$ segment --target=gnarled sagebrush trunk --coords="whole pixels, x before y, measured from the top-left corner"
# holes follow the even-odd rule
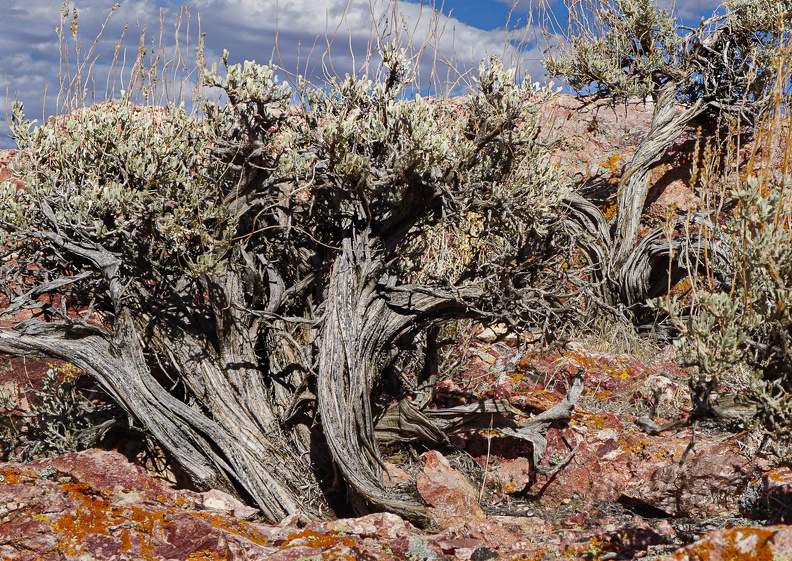
[[[447,434],[494,420],[503,433],[531,441],[537,464],[544,451],[543,433],[552,421],[568,416],[581,388],[579,380],[564,404],[531,422],[516,423],[519,411],[485,403],[476,411],[424,412],[407,401],[414,396],[425,406],[437,377],[437,333],[445,323],[467,317],[551,336],[582,319],[577,305],[591,294],[587,283],[562,268],[575,245],[556,209],[565,193],[553,168],[545,164],[549,140],[540,136],[538,105],[550,92],[519,83],[496,61],[482,66],[477,89],[464,106],[444,100],[401,100],[398,95],[408,68],[396,49],[389,49],[380,81],[350,78],[327,89],[306,90],[303,106],[292,105],[292,90],[277,83],[271,69],[253,64],[228,68],[229,78],[209,77],[229,98],[225,107],[206,105],[204,121],[193,121],[177,108],[168,108],[154,124],[124,101],[70,117],[90,120],[91,127],[30,129],[16,106],[16,128],[28,190],[0,190],[3,243],[9,252],[1,267],[11,310],[34,306],[40,294],[54,297],[36,318],[0,332],[0,353],[50,355],[72,362],[94,376],[140,427],[157,440],[197,488],[217,487],[235,493],[260,507],[267,520],[276,521],[299,511],[306,520],[328,515],[345,500],[356,513],[387,509],[421,523],[426,513],[418,496],[394,493],[382,475],[379,439],[447,444]],[[400,374],[418,380],[420,389],[385,382],[399,364]],[[93,135],[87,144],[79,131]]]

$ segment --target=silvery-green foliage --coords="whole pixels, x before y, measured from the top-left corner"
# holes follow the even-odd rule
[[[773,82],[775,62],[785,44],[792,19],[792,0],[729,0],[723,3],[720,10],[694,27],[685,27],[670,10],[661,7],[657,0],[574,0],[570,5],[569,38],[554,45],[544,63],[551,74],[565,77],[574,90],[622,101],[632,97],[643,99],[658,92],[666,84],[673,83],[680,97],[691,104],[700,99],[707,103],[709,112],[735,111],[743,116],[756,115],[762,110]]]
[[[582,92],[591,92],[620,99],[633,97],[644,98],[657,90],[657,73],[677,73],[678,54],[677,49],[681,41],[678,31],[678,22],[669,10],[659,8],[654,0],[607,0],[593,3],[590,7],[589,21],[579,22],[580,27],[570,39],[569,51],[559,56],[551,56],[544,62],[551,74],[566,77],[574,90]]]
[[[555,93],[554,88],[516,79],[516,73],[494,58],[481,64],[470,95],[452,99],[428,99],[412,91],[413,69],[403,50],[389,44],[381,51],[382,65],[379,74],[336,78],[323,88],[298,80],[296,91],[277,80],[273,67],[249,63],[227,66],[223,77],[215,67],[206,74],[205,83],[222,90],[230,102],[222,106],[206,104],[206,126],[225,190],[256,190],[260,197],[288,206],[292,221],[323,243],[334,246],[340,221],[350,206],[343,202],[348,197],[364,200],[374,228],[386,228],[408,195],[422,189],[421,195],[440,207],[430,213],[426,207],[415,218],[417,236],[409,236],[400,258],[407,271],[422,266],[409,258],[416,241],[427,244],[433,230],[465,230],[472,215],[490,244],[465,253],[452,269],[441,274],[446,281],[493,249],[514,251],[517,244],[524,242],[526,224],[542,229],[553,209],[567,193],[558,166],[550,165],[551,139],[540,137],[540,105]],[[255,161],[255,176],[248,166]],[[497,215],[488,209],[499,207]]]
[[[12,238],[0,267],[9,284],[9,314],[23,306],[39,311],[20,328],[3,329],[2,351],[25,354],[44,345],[59,358],[84,365],[168,451],[198,485],[245,491],[273,522],[301,509],[308,519],[327,513],[319,480],[335,468],[356,511],[387,509],[423,521],[426,509],[411,496],[394,493],[382,485],[374,409],[387,402],[378,397],[400,368],[433,384],[438,329],[456,318],[508,323],[515,329],[534,329],[549,340],[582,323],[578,300],[584,288],[568,266],[574,245],[558,204],[568,192],[551,157],[552,139],[542,132],[541,107],[555,92],[521,80],[495,59],[482,65],[469,97],[427,100],[417,94],[406,53],[392,45],[381,52],[382,66],[372,74],[340,77],[319,88],[296,78],[294,87],[279,81],[275,67],[248,62],[209,69],[203,83],[218,95],[203,105],[203,118],[192,119],[177,108],[137,108],[123,100],[76,112],[32,131],[20,116],[15,132],[21,149],[16,165],[29,184],[26,192],[3,191],[15,213],[1,226]],[[435,249],[460,255],[447,267],[431,272],[424,267]],[[330,459],[316,472],[311,452],[320,433]],[[402,389],[385,389],[400,400]],[[450,243],[433,245],[433,235]],[[36,298],[51,295],[52,306]]]
[[[114,417],[119,417],[119,407],[108,403],[106,396],[96,389],[80,385],[75,375],[80,373],[69,364],[56,367],[51,367],[41,379],[41,388],[35,391],[31,387],[27,393],[28,402],[23,405],[13,396],[0,396],[0,460],[26,462],[70,452],[84,450],[97,444],[112,425]]]
[[[733,193],[734,210],[724,228],[735,268],[732,290],[698,292],[693,314],[683,314],[681,304],[676,300],[663,304],[671,313],[681,331],[678,343],[689,362],[698,366],[703,375],[751,392],[759,399],[762,406],[758,421],[777,438],[785,438],[792,425],[792,296],[792,203],[786,191],[750,176],[742,187]]]
[[[84,237],[128,256],[127,263],[140,259],[139,249],[161,265],[185,267],[196,275],[214,268],[231,245],[247,207],[222,203],[244,184],[252,181],[260,196],[289,204],[296,225],[332,246],[334,228],[343,212],[321,203],[324,196],[335,199],[338,190],[367,199],[373,222],[384,226],[417,182],[430,191],[423,194],[444,206],[415,219],[422,224],[424,240],[435,229],[468,230],[472,219],[483,243],[467,250],[452,269],[442,274],[447,280],[492,250],[514,251],[525,240],[527,223],[542,231],[552,208],[567,194],[558,166],[550,164],[549,138],[540,138],[539,106],[556,91],[517,77],[497,59],[482,62],[471,93],[464,99],[428,99],[412,92],[413,70],[403,50],[391,45],[383,48],[381,73],[373,77],[346,76],[320,88],[301,82],[297,92],[278,79],[275,67],[250,62],[228,65],[228,52],[223,55],[224,75],[214,66],[203,75],[204,85],[222,92],[226,103],[205,102],[203,119],[197,121],[178,107],[140,108],[125,98],[74,112],[35,128],[26,118],[20,103],[13,106],[13,131],[20,150],[15,164],[29,188],[19,192],[11,183],[0,186],[2,220],[24,229],[60,227],[70,236]],[[405,255],[408,270],[420,266]],[[39,209],[53,209],[51,218]]]
[[[224,241],[215,237],[211,226],[226,220],[225,210],[217,199],[216,193],[199,169],[203,162],[204,140],[196,123],[181,107],[141,108],[124,98],[93,107],[79,110],[35,128],[25,119],[22,105],[14,104],[12,128],[19,150],[14,165],[28,186],[26,192],[17,192],[10,184],[2,187],[2,219],[23,228],[59,228],[71,236],[93,240],[112,250],[124,251],[128,243],[139,244],[158,259],[168,257],[184,266],[196,265],[203,253],[217,251]],[[38,212],[39,204],[52,210],[50,218]]]

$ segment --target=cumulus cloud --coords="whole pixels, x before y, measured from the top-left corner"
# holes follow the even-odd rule
[[[71,63],[75,60],[70,28],[73,7],[77,7],[82,56],[92,68],[91,78],[83,84],[87,102],[97,102],[129,86],[129,74],[139,46],[138,40],[143,28],[148,33],[147,56],[157,51],[161,40],[162,52],[172,57],[178,42],[180,56],[187,59],[181,67],[174,60],[169,69],[193,69],[198,29],[205,34],[205,58],[209,64],[219,60],[223,50],[229,50],[231,63],[246,60],[278,64],[287,75],[303,74],[313,80],[363,71],[367,62],[376,67],[377,59],[367,60],[375,37],[398,38],[401,45],[422,54],[418,68],[423,87],[438,92],[448,79],[454,84],[465,82],[465,71],[478,66],[478,61],[492,55],[511,54],[510,63],[518,64],[511,39],[501,30],[482,30],[417,3],[377,0],[193,0],[187,15],[182,0],[124,0],[108,20],[115,3],[111,0],[77,0],[69,5],[64,28]],[[24,102],[28,116],[41,120],[63,111],[67,99],[60,94],[59,76],[75,78],[74,63],[66,70],[56,31],[61,21],[61,8],[50,0],[5,0],[0,26],[0,79],[10,99],[17,98]],[[539,51],[524,48],[519,57],[525,73],[540,77]],[[7,111],[0,111],[0,148],[13,146],[8,133]],[[178,97],[173,90],[181,75],[178,71],[167,92],[168,99]],[[167,81],[160,79],[159,90],[161,103]],[[116,44],[123,35],[123,45],[116,55]],[[189,87],[179,93],[189,101]],[[101,39],[93,44],[104,24]],[[460,72],[448,71],[453,66]]]

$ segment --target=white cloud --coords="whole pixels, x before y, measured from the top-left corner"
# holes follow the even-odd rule
[[[200,13],[201,31],[206,34],[206,59],[209,64],[218,60],[223,49],[230,50],[232,62],[252,59],[265,64],[271,60],[291,73],[307,74],[316,79],[321,77],[323,69],[341,76],[361,69],[372,46],[372,38],[380,34],[399,37],[402,44],[424,52],[418,71],[425,87],[434,68],[438,82],[458,79],[443,63],[449,62],[464,70],[477,66],[479,60],[493,54],[503,55],[508,46],[501,31],[486,31],[439,14],[426,6],[406,1],[392,3],[387,0],[214,0],[194,0],[190,9],[189,49],[187,45],[187,19],[183,12],[179,38],[182,54],[193,60]],[[57,112],[58,82],[60,59],[56,29],[60,20],[60,7],[51,0],[5,0],[0,25],[0,82],[12,98],[16,97],[24,102],[29,116],[40,120]],[[145,27],[150,39],[160,34],[160,8],[163,15],[162,41],[169,57],[176,42],[175,25],[183,3],[175,0],[125,0],[108,21],[100,41],[92,48],[92,43],[114,5],[113,0],[77,0],[69,6],[77,6],[83,56],[90,51],[94,78],[88,85],[89,101],[102,101],[109,84],[115,95],[126,81],[137,50],[139,33]],[[525,71],[536,76],[541,75],[540,53],[534,49],[524,54]],[[0,111],[0,147],[11,147],[5,111]],[[114,45],[123,34],[125,43],[113,67]],[[119,79],[120,70],[126,71],[124,80]]]
[[[657,5],[662,8],[669,9],[684,22],[689,25],[696,25],[702,16],[708,17],[721,6],[724,0],[657,0]],[[522,14],[534,12],[540,12],[548,9],[552,11],[560,12],[560,6],[564,3],[563,0],[496,0],[501,3],[513,7],[515,14]],[[582,0],[584,10],[587,6],[584,0]]]
[[[701,17],[708,17],[721,6],[723,0],[699,0],[694,2],[671,0],[660,0],[657,4],[663,8],[671,9],[673,14],[677,15],[682,21],[691,26],[697,25]]]

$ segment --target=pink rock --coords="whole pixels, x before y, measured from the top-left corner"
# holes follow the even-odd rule
[[[428,451],[422,455],[424,463],[423,469],[416,478],[417,489],[427,506],[429,518],[440,528],[447,528],[463,524],[468,521],[475,520],[483,520],[485,515],[478,503],[476,489],[465,476],[451,467],[447,459],[437,451]]]
[[[792,519],[792,469],[786,466],[782,466],[771,470],[763,474],[761,479],[751,484],[743,495],[741,507],[745,508],[745,513],[749,516],[768,520],[774,523],[789,523]]]
[[[22,177],[16,173],[11,169],[10,165],[17,150],[0,150],[0,182],[9,181],[15,185],[18,190],[26,189],[26,184]]]
[[[258,509],[246,505],[232,496],[219,490],[212,489],[206,492],[200,493],[199,505],[206,510],[223,514],[246,520],[251,520],[259,513]]]
[[[659,374],[655,374],[650,376],[642,383],[637,386],[636,391],[636,397],[642,398],[645,402],[650,403],[654,402],[656,398],[659,400],[658,406],[665,408],[674,407],[675,402],[689,402],[689,391],[685,385],[681,386],[667,376]]]
[[[68,453],[52,458],[34,461],[27,464],[30,468],[38,471],[45,470],[52,470],[69,474],[73,481],[88,485],[98,492],[116,493],[133,489],[146,488],[154,497],[158,494],[171,495],[174,491],[165,481],[153,478],[142,467],[129,463],[124,455],[114,452],[91,449],[76,453]]]
[[[531,539],[541,535],[550,534],[553,529],[552,524],[543,518],[536,516],[490,516],[489,520],[494,523],[498,524],[505,529],[523,538],[527,538]]]
[[[769,471],[762,476],[763,492],[769,497],[775,498],[780,502],[788,504],[792,503],[792,469],[786,466],[784,466]]]
[[[522,492],[531,482],[531,478],[534,471],[531,461],[526,456],[513,459],[501,459],[497,465],[492,468],[495,477],[499,485],[500,490],[507,494],[516,494]]]
[[[412,525],[395,514],[389,513],[374,513],[359,518],[341,519],[333,521],[324,521],[311,523],[305,528],[322,533],[328,533],[332,532],[357,535],[363,538],[374,538],[386,540],[393,540],[410,535],[416,530]]]
[[[127,462],[121,454],[91,450],[25,464],[0,463],[0,559],[19,561],[49,560],[164,559],[210,558],[218,558],[230,561],[267,558],[278,549],[269,545],[282,529],[249,522],[232,516],[198,510],[198,493],[178,491]]]
[[[701,443],[689,454],[681,465],[676,461],[665,461],[658,467],[658,462],[646,462],[654,471],[643,478],[636,477],[624,486],[623,495],[627,500],[657,508],[672,516],[698,517],[729,514],[737,511],[740,493],[752,478],[753,470],[750,460],[730,447],[728,443],[713,444]]]
[[[548,433],[546,458],[564,458],[570,453],[568,444],[576,447],[576,453],[569,463],[549,480],[547,476],[539,475],[531,490],[543,489],[540,499],[543,505],[549,508],[553,508],[570,500],[616,500],[620,495],[624,484],[631,479],[630,459],[632,455],[627,446],[630,437],[615,429],[591,430],[585,427],[573,427],[565,430],[551,429]]]
[[[671,170],[658,180],[655,187],[650,191],[647,202],[649,203],[648,214],[659,219],[676,216],[678,212],[683,213],[694,211],[701,205],[701,199],[695,195],[694,190],[689,187],[686,182],[690,179],[688,171],[676,169],[678,170]]]
[[[267,557],[268,561],[295,561],[299,559],[304,560],[310,558],[321,558],[322,550],[319,548],[307,546],[298,546],[282,550]]]
[[[385,480],[392,485],[396,486],[414,482],[413,476],[405,470],[396,465],[386,461],[384,465],[387,473],[383,476]]]
[[[488,547],[493,549],[506,550],[511,549],[521,536],[497,521],[486,519],[484,520],[472,520],[448,529],[438,536],[434,537],[434,541],[444,549],[451,549],[455,547],[466,548]]]
[[[792,526],[768,526],[766,527],[738,527],[711,531],[699,540],[663,559],[663,561],[694,561],[779,560],[788,559],[792,553]]]

